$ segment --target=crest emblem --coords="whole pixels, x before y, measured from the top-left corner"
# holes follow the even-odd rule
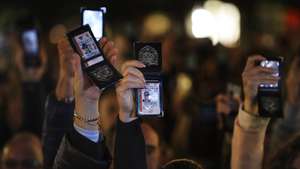
[[[104,65],[102,66],[101,66],[97,68],[92,72],[92,76],[94,76],[97,80],[102,81],[107,81],[111,79],[113,75],[113,71],[112,70],[109,66],[105,65]]]
[[[263,106],[265,110],[271,113],[275,113],[279,108],[278,100],[275,98],[268,97],[264,97],[262,101],[263,102]]]
[[[142,61],[142,62],[148,66],[155,66],[159,65],[159,61],[158,60],[159,56],[157,50],[154,48],[148,45],[144,47],[139,50],[138,55],[138,60]]]

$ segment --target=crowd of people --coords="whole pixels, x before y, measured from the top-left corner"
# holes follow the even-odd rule
[[[150,36],[144,32],[138,40],[147,41],[162,41],[164,108],[165,117],[161,118],[141,118],[135,113],[134,89],[143,88],[146,80],[140,70],[146,65],[134,59],[130,40],[124,34],[116,33],[111,36],[101,38],[99,45],[110,62],[124,77],[113,87],[102,91],[91,82],[81,67],[80,57],[73,49],[64,35],[59,36],[54,52],[50,52],[42,42],[40,53],[41,64],[37,67],[27,67],[24,63],[24,51],[17,39],[17,33],[11,32],[6,35],[8,49],[0,51],[0,127],[1,169],[13,169],[17,168],[32,169],[75,169],[79,168],[94,169],[226,169],[283,169],[300,168],[300,126],[298,125],[300,108],[300,54],[296,50],[288,52],[287,46],[282,47],[270,46],[257,43],[250,52],[244,51],[240,48],[228,49],[218,45],[216,46],[208,39],[195,40],[177,36],[175,32],[170,31],[160,36]],[[259,84],[266,83],[276,84],[280,80],[284,81],[284,118],[274,119],[259,116],[257,98]],[[273,77],[274,69],[257,66],[257,62],[263,61],[271,54],[278,53],[285,58],[284,70],[286,73],[281,77]],[[294,52],[291,56],[287,55]]]

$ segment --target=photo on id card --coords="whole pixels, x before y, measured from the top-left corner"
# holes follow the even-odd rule
[[[93,38],[89,32],[85,32],[83,33],[78,35],[74,38],[78,47],[76,47],[80,50],[81,56],[82,54],[83,59],[87,60],[93,57],[94,56],[101,54],[97,46],[97,45],[93,39]]]
[[[142,115],[140,116],[146,115],[150,115],[157,116],[161,114],[161,105],[160,90],[161,84],[158,82],[146,82],[145,88],[141,89],[137,89],[137,101],[138,115]]]

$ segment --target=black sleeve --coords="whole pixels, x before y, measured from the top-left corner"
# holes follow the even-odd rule
[[[41,132],[44,113],[44,106],[46,98],[46,94],[44,86],[45,85],[41,82],[25,82],[23,83],[22,84],[22,94],[24,99],[23,100],[23,119],[22,130],[33,132],[35,134],[39,136],[41,136]]]
[[[54,94],[54,92],[47,97],[45,107],[45,112],[43,128],[42,137],[43,148],[44,160],[44,168],[47,169],[51,169],[53,165],[54,160],[63,137],[66,133],[72,131],[73,121],[73,119],[74,103],[71,103],[67,104],[63,102],[59,102],[56,98]]]
[[[115,169],[147,169],[146,160],[145,140],[141,129],[141,123],[139,119],[128,123],[124,123],[119,120],[118,119],[117,126],[117,132],[115,146],[115,150],[114,165]]]
[[[64,137],[61,143],[60,147],[56,156],[53,169],[108,169],[111,162],[111,158],[108,150],[103,140],[101,140],[97,143],[93,142],[81,135],[73,129],[73,130]]]

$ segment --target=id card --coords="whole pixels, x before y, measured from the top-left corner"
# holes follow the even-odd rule
[[[146,83],[145,88],[139,89],[137,89],[137,114],[140,116],[159,116],[159,117],[163,116],[162,103],[162,88],[161,83],[160,81],[156,81],[148,80],[150,81],[146,81]]]
[[[85,25],[67,34],[69,39],[70,43],[74,49],[81,57],[81,61],[83,69],[86,73],[91,79],[100,89],[104,89],[109,87],[113,85],[122,78],[121,74],[115,69],[105,57],[103,52],[100,48],[96,39],[93,34],[89,25]]]

